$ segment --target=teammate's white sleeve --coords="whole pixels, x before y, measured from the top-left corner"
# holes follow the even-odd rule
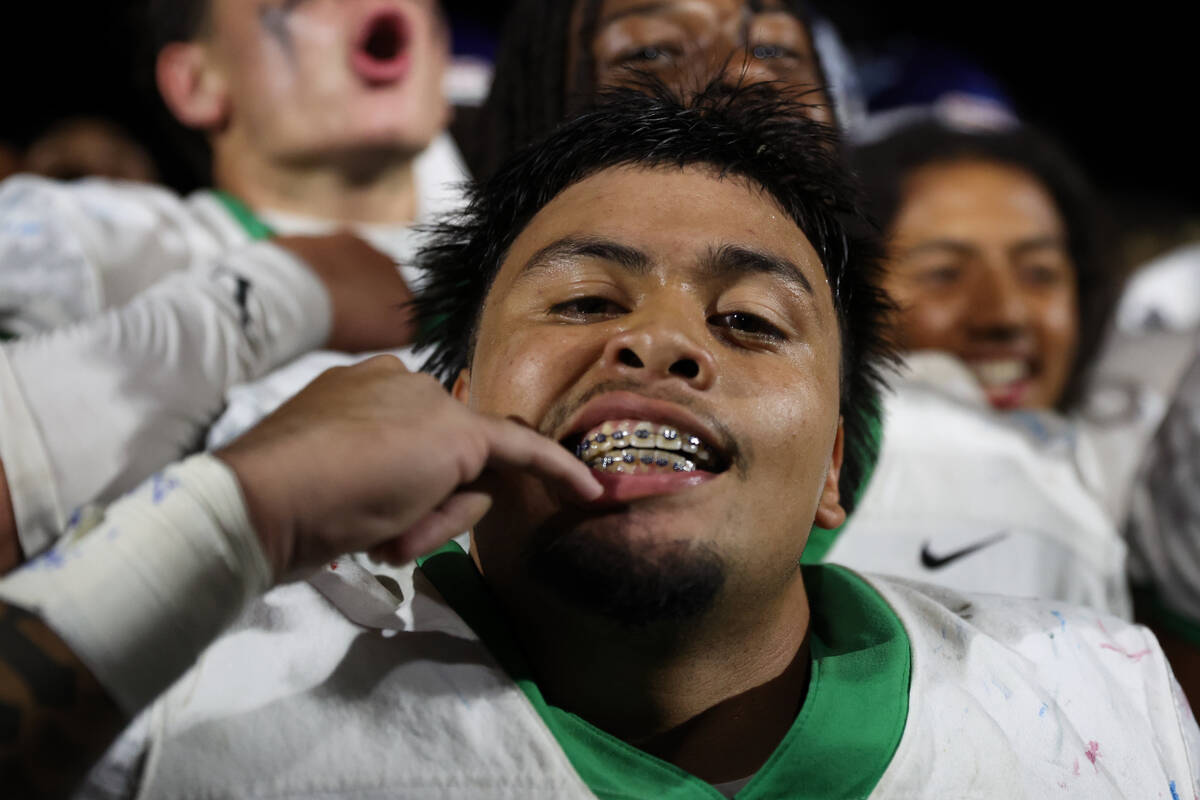
[[[82,319],[126,302],[167,275],[216,254],[224,236],[189,202],[160,187],[95,179],[66,183],[22,175],[0,182],[0,330],[24,336]]]
[[[232,252],[208,266],[170,275],[123,307],[61,329],[6,344],[0,350],[0,455],[8,478],[22,549],[28,556],[45,549],[65,526],[69,514],[84,503],[110,500],[133,487],[157,469],[202,446],[204,431],[221,411],[228,387],[253,379],[319,345],[327,338],[332,315],[329,298],[318,278],[289,253],[264,241]]]
[[[1200,635],[1200,456],[1200,357],[1198,353],[1180,384],[1176,396],[1150,446],[1135,484],[1126,533],[1130,543],[1131,579],[1140,586],[1152,590],[1161,612],[1165,612],[1194,639]]]

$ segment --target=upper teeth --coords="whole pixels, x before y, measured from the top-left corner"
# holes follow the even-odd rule
[[[711,453],[698,436],[681,431],[674,427],[645,421],[625,420],[606,422],[586,434],[578,446],[577,455],[589,464],[603,468],[622,464],[651,466],[679,471],[693,471],[697,464],[710,465],[713,459]],[[655,454],[650,451],[666,451]]]
[[[1030,371],[1028,363],[1020,359],[998,359],[985,361],[976,361],[971,364],[971,369],[979,381],[986,386],[995,386],[1009,384],[1025,379]]]

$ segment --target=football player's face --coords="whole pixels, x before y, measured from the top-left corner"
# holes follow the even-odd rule
[[[705,549],[734,566],[729,579],[757,587],[797,579],[796,565],[814,521],[837,526],[837,473],[840,466],[839,372],[840,342],[832,297],[820,259],[803,233],[765,192],[736,177],[721,178],[706,168],[669,169],[607,168],[565,190],[536,215],[511,246],[484,305],[472,366],[455,389],[477,411],[518,419],[572,449],[595,469],[608,491],[597,505],[566,509],[531,481],[516,477],[475,532],[476,554],[488,576],[519,580],[520,562],[539,533],[620,540],[649,560],[664,548]]]
[[[983,161],[967,161],[928,165],[907,177],[902,204],[890,231],[890,256],[885,287],[899,307],[897,333],[904,350],[939,349],[961,358],[972,371],[996,408],[1052,408],[1060,401],[1070,376],[1078,341],[1076,271],[1068,249],[1066,227],[1051,195],[1032,175],[1014,167]]]
[[[797,87],[812,88],[813,118],[828,122],[832,119],[810,33],[803,21],[786,10],[782,2],[767,0],[754,9],[745,0],[671,0],[649,3],[644,0],[605,0],[601,3],[591,41],[580,41],[581,35],[572,39],[580,44],[573,50],[568,81],[572,87],[577,79],[581,52],[588,52],[595,73],[589,77],[596,89],[636,84],[631,70],[652,72],[672,87],[688,90],[702,86],[720,73],[735,81],[778,81]],[[582,36],[584,24],[580,3],[576,11],[576,29]]]
[[[441,83],[448,58],[448,37],[435,0],[213,0],[212,19],[207,41],[228,95],[229,125],[237,128],[247,143],[279,158],[302,161],[364,150],[419,152],[443,129],[449,114]]]

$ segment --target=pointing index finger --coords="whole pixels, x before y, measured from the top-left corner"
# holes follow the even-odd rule
[[[510,420],[488,420],[489,451],[488,466],[494,469],[513,469],[530,471],[563,491],[570,497],[583,501],[590,501],[599,498],[604,490],[590,468],[559,444],[535,431]]]

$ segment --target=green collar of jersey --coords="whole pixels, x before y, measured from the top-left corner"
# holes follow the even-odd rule
[[[214,194],[218,200],[245,231],[251,239],[256,241],[266,239],[275,235],[273,229],[259,218],[242,200],[225,191],[217,190]]]
[[[906,725],[911,661],[909,641],[898,618],[884,600],[858,576],[840,566],[819,565],[802,568],[813,613],[811,643],[813,662],[809,692],[792,728],[754,779],[737,796],[740,800],[865,798],[870,794],[890,762]],[[582,779],[597,796],[606,800],[665,800],[718,799],[722,796],[711,785],[596,728],[578,716],[549,704],[540,692],[507,624],[470,558],[453,542],[420,561],[421,569],[445,599],[482,640],[535,707]]]

